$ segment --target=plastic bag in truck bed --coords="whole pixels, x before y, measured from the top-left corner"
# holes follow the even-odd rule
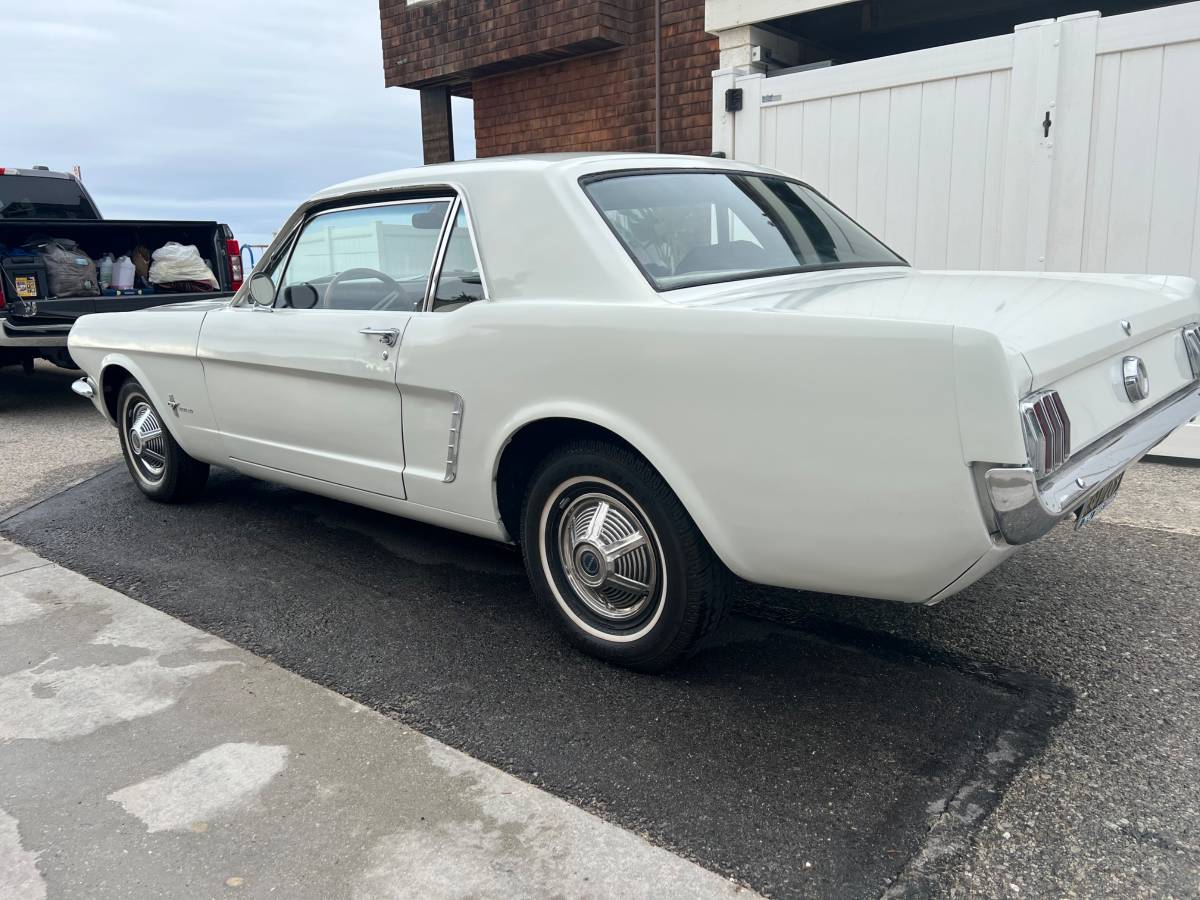
[[[99,294],[99,290],[96,263],[73,241],[59,237],[35,241],[25,245],[39,253],[45,266],[49,292],[50,296],[59,297],[94,296]]]
[[[156,284],[164,284],[187,281],[202,282],[211,285],[211,290],[219,290],[219,284],[212,272],[202,258],[194,245],[182,245],[176,242],[169,242],[153,252],[149,273],[149,282]]]

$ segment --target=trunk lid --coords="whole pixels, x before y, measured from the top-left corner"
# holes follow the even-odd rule
[[[1008,351],[1018,394],[1044,389],[1058,389],[1071,417],[1073,450],[1079,450],[1141,412],[1187,386],[1193,379],[1182,338],[1182,327],[1200,320],[1200,294],[1193,279],[1177,276],[953,272],[925,273],[898,267],[817,272],[691,288],[667,294],[672,301],[706,307],[751,309],[776,313],[889,319],[967,327],[993,333]],[[1132,402],[1123,387],[1122,364],[1126,356],[1141,357],[1151,377],[1149,398]]]
[[[890,319],[971,327],[995,334],[1007,348],[1022,354],[1033,374],[1032,390],[1047,386],[1068,375],[1200,318],[1200,296],[1192,279],[1174,276],[949,272],[928,273],[898,268],[860,269],[799,274],[686,289],[667,294],[671,300],[689,305],[736,308],[813,315]],[[1126,334],[1121,321],[1128,321],[1132,333]]]

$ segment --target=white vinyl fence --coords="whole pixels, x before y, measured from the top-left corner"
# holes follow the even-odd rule
[[[714,146],[733,158],[779,168],[812,184],[918,267],[929,269],[996,269],[1200,275],[1200,1],[1111,17],[1090,13],[1020,25],[1012,34],[849,64],[770,77],[725,71],[714,74]],[[1177,433],[1160,451],[1200,458],[1199,421]],[[742,89],[743,110],[725,112],[725,91]]]
[[[771,77],[720,72],[715,75],[714,145],[735,158],[780,168],[813,184],[920,268],[1151,272],[1200,276],[1200,40],[1200,2],[1107,18],[1091,13],[1019,26],[1013,34],[833,67]],[[743,89],[743,111],[724,112],[725,89]]]

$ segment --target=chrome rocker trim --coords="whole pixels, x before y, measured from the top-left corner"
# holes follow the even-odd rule
[[[1098,441],[1077,455],[1064,467],[1039,483],[1031,467],[991,468],[984,476],[988,495],[1000,531],[1006,542],[1015,545],[1027,543],[1041,537],[1085,503],[1108,482],[1145,455],[1172,432],[1200,414],[1200,382],[1195,382]]]

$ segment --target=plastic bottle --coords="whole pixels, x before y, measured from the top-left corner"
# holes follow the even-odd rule
[[[100,262],[98,276],[101,290],[109,288],[112,283],[114,260],[111,253],[106,253]]]
[[[134,281],[135,267],[128,256],[121,256],[113,265],[111,287],[120,290],[132,290]]]

